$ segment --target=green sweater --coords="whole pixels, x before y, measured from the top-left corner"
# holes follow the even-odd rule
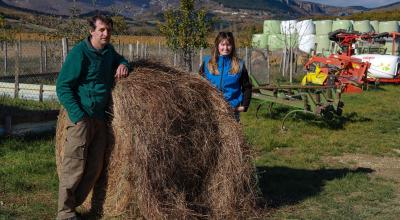
[[[129,67],[127,61],[120,55],[116,52],[112,45],[108,44],[101,50],[96,50],[91,44],[88,37],[76,45],[68,54],[57,79],[56,88],[57,95],[59,100],[66,110],[71,121],[75,123],[81,120],[85,117],[92,117],[104,119],[105,115],[105,111],[111,95],[111,90],[114,84],[114,75],[119,64],[123,64]]]

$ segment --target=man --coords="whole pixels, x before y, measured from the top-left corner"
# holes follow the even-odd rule
[[[74,209],[83,203],[88,194],[95,184],[101,172],[103,166],[104,154],[107,143],[107,132],[105,120],[106,115],[105,111],[111,95],[111,90],[115,79],[117,79],[128,76],[128,63],[123,57],[118,54],[110,44],[110,40],[113,23],[111,19],[101,15],[97,15],[88,20],[90,27],[90,36],[76,45],[69,53],[63,65],[57,81],[56,89],[59,100],[66,110],[68,114],[67,137],[64,144],[63,160],[61,166],[59,189],[58,214],[57,219],[79,219]]]

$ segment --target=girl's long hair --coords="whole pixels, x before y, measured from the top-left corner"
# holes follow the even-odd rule
[[[215,39],[214,46],[212,49],[211,58],[208,63],[208,68],[211,73],[215,75],[219,75],[218,66],[218,58],[220,54],[219,55],[218,47],[220,43],[224,40],[227,40],[232,46],[232,50],[229,56],[231,59],[231,68],[230,73],[232,74],[236,74],[238,73],[240,68],[239,63],[239,58],[237,57],[235,45],[235,41],[232,33],[230,32],[220,32]]]

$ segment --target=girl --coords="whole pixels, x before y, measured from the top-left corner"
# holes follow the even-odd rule
[[[250,103],[252,91],[252,86],[249,78],[248,73],[243,61],[238,58],[236,52],[234,38],[231,32],[221,32],[216,36],[214,47],[213,47],[211,56],[205,56],[200,68],[199,73],[201,75],[205,78],[222,93],[225,99],[231,106],[235,114],[235,118],[239,123],[240,119],[240,112],[246,112]]]

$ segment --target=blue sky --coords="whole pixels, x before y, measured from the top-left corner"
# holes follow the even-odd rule
[[[315,2],[329,5],[340,6],[362,6],[370,8],[372,8],[387,5],[395,2],[399,2],[400,0],[302,0],[304,1]]]

